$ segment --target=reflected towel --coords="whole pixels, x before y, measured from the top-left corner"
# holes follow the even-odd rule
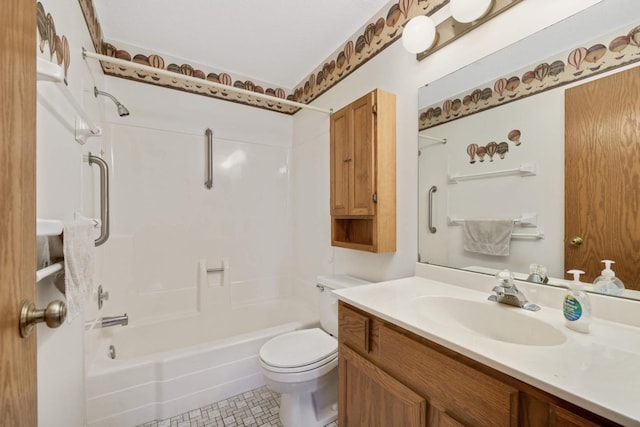
[[[514,223],[512,219],[503,220],[499,219],[480,219],[476,220],[465,220],[464,225],[464,238],[463,236],[464,249],[467,251],[496,256],[508,256],[510,247],[511,236],[513,231]]]
[[[82,313],[85,301],[94,293],[94,258],[95,245],[93,235],[94,226],[92,221],[86,220],[77,220],[64,223],[63,244],[65,275],[65,291],[67,303],[67,320],[70,324],[75,317]]]

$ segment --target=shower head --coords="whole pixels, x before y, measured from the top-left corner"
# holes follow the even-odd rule
[[[95,86],[94,88],[94,96],[98,98],[98,95],[102,95],[107,97],[109,98],[116,104],[118,113],[121,117],[127,116],[130,114],[127,108],[123,105],[113,96],[108,93],[98,90]]]

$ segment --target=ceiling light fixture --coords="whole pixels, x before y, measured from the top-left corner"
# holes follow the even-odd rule
[[[402,35],[402,42],[404,47],[408,52],[416,54],[429,49],[436,43],[437,37],[436,27],[432,19],[427,16],[421,15],[415,17],[408,21],[403,30]]]
[[[450,0],[449,4],[452,17],[457,21],[461,23],[470,23],[478,20],[485,16],[490,11],[493,6],[494,2],[493,0]]]
[[[429,16],[417,16],[407,21],[403,30],[402,37],[403,46],[409,53],[416,53],[416,58],[420,61],[454,41],[509,9],[524,0],[449,0],[449,6],[436,11]]]

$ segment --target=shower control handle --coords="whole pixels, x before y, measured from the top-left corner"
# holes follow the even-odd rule
[[[65,303],[59,300],[54,301],[48,304],[46,308],[42,310],[36,308],[35,304],[30,300],[26,300],[23,304],[20,313],[20,319],[19,324],[21,337],[26,338],[30,335],[34,327],[38,323],[45,322],[48,327],[52,328],[56,328],[63,324],[66,318],[67,310]]]

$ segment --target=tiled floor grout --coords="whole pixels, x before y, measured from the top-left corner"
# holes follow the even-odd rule
[[[200,408],[160,421],[152,421],[142,424],[136,427],[283,427],[278,416],[280,395],[264,386]],[[333,422],[324,427],[338,427],[337,422]]]

